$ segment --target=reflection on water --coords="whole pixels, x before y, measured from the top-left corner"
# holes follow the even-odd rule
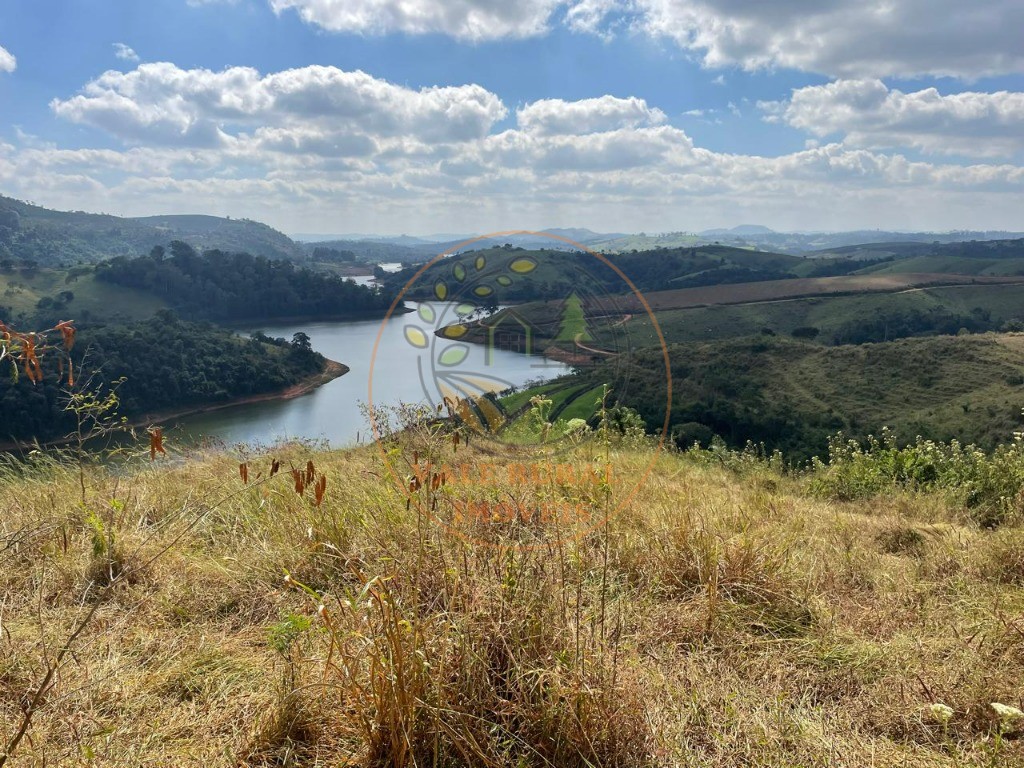
[[[311,337],[314,348],[329,358],[349,365],[350,372],[308,394],[291,400],[250,404],[182,418],[166,425],[168,433],[178,442],[192,442],[207,438],[216,438],[228,444],[245,443],[269,443],[286,438],[325,440],[334,448],[353,444],[359,436],[365,440],[368,429],[359,406],[370,400],[370,364],[378,331],[382,334],[373,370],[372,400],[375,405],[436,401],[436,392],[421,382],[422,354],[407,342],[404,329],[417,321],[414,314],[393,317],[381,330],[381,321],[310,323],[260,327],[269,336],[290,339],[295,332],[303,331]],[[485,374],[487,378],[519,386],[529,381],[550,378],[569,372],[568,367],[539,357],[531,357],[503,350],[494,350],[489,360],[482,345],[469,345],[468,356],[458,364],[460,370]],[[440,316],[450,306],[434,303]]]

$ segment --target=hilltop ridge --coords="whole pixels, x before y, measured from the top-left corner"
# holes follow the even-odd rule
[[[0,259],[31,260],[42,266],[95,262],[117,256],[135,256],[147,253],[155,246],[165,246],[172,240],[182,240],[197,248],[247,252],[276,259],[305,259],[304,249],[281,232],[257,221],[201,215],[164,215],[132,218],[78,211],[58,211],[0,195]]]

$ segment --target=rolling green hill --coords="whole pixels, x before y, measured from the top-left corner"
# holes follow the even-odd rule
[[[344,372],[305,345],[259,336],[249,339],[208,325],[180,322],[172,313],[165,312],[146,320],[125,324],[95,325],[80,329],[76,344],[69,354],[79,382],[87,391],[82,403],[93,395],[103,398],[116,389],[119,415],[133,420],[157,412],[185,412],[262,396],[280,396],[288,387],[303,386],[322,376],[336,376]],[[13,444],[62,439],[76,429],[76,416],[69,408],[69,388],[62,364],[58,366],[58,353],[52,351],[43,356],[42,379],[34,384],[26,375],[17,375],[17,367],[9,358],[0,364],[0,446],[9,451]],[[110,384],[124,378],[120,385]]]
[[[444,258],[419,275],[419,268],[409,268],[389,276],[388,284],[393,290],[409,285],[409,298],[432,298],[435,286],[444,283],[448,297],[461,292],[460,299],[485,303],[513,303],[537,300],[562,300],[573,292],[616,295],[629,293],[628,286],[615,270],[621,271],[642,292],[720,287],[705,296],[696,292],[690,304],[715,304],[774,299],[785,284],[790,294],[816,292],[796,279],[818,280],[823,293],[893,290],[884,279],[893,276],[893,287],[915,287],[931,282],[969,282],[972,277],[1024,277],[1024,239],[940,244],[906,243],[860,246],[824,252],[812,258],[716,245],[681,247],[605,255],[608,264],[588,253],[551,250],[530,250],[508,246],[482,249]],[[511,265],[525,261],[536,265],[533,270],[517,275]]]
[[[200,249],[218,248],[233,251],[243,251],[272,258],[305,259],[305,249],[285,235],[264,224],[246,219],[232,219],[198,215],[183,215],[130,218],[80,212],[55,211],[0,195],[0,262],[29,260],[43,266],[66,264],[91,263],[117,256],[137,256],[174,240],[183,240]]]
[[[388,276],[386,286],[395,290],[409,285],[408,298],[432,298],[437,284],[445,284],[448,297],[457,294],[480,303],[503,303],[545,299],[561,299],[576,291],[613,295],[628,292],[629,288],[618,272],[623,274],[641,291],[778,280],[797,277],[797,270],[806,268],[804,259],[787,255],[752,251],[715,245],[610,255],[606,262],[586,252],[553,250],[530,250],[508,246],[483,249],[455,255],[440,260],[420,274],[420,268],[409,268]],[[516,265],[530,264],[530,269],[519,272]]]
[[[132,322],[149,317],[168,306],[162,299],[144,291],[118,286],[98,280],[91,267],[78,267],[67,270],[45,269],[0,271],[0,320],[11,322],[18,327],[46,327],[55,319],[73,319],[79,322],[101,321],[106,322]]]
[[[315,353],[302,333],[295,335],[291,343],[257,334],[250,341],[203,321],[240,323],[257,320],[381,317],[393,298],[338,277],[319,274],[288,261],[210,250],[200,253],[176,240],[169,251],[130,259],[121,257],[62,270],[22,266],[0,267],[0,320],[25,334],[51,329],[60,321],[74,321],[79,342],[71,352],[71,363],[88,389],[125,377],[119,393],[123,414],[132,418],[157,410],[196,410],[253,397],[282,397],[287,389],[317,385],[344,372],[344,366],[330,363]],[[74,421],[67,409],[61,368],[50,367],[41,381],[31,381],[11,359],[3,360],[7,345],[0,338],[0,413],[0,443],[55,439],[67,435]]]
[[[168,255],[161,253],[129,259],[118,257],[101,263],[94,268],[98,280],[110,284],[144,291],[165,301],[183,317],[231,323],[286,318],[351,319],[383,316],[394,299],[387,291],[378,292],[337,275],[320,273],[285,260],[272,260],[243,253],[230,253],[212,249],[200,253],[186,244],[174,242]]]
[[[826,454],[829,436],[839,431],[860,440],[891,426],[899,440],[911,442],[919,435],[932,440],[957,440],[991,449],[1021,428],[1024,402],[1024,334],[984,334],[905,339],[887,343],[830,347],[778,337],[749,337],[713,342],[676,343],[669,346],[672,377],[671,425],[677,434],[696,434],[699,425],[737,448],[750,441],[783,451],[787,457],[798,461]],[[661,350],[648,348],[636,351],[631,357],[628,389],[614,394],[617,403],[637,409],[651,431],[660,431],[665,419],[666,391]],[[545,397],[566,405],[616,377],[608,363],[586,368],[542,390]],[[578,402],[571,416],[592,419],[597,408],[592,396],[590,402]],[[516,393],[516,404],[526,402],[529,392]]]
[[[997,284],[938,285],[889,291],[787,298],[769,301],[701,306],[656,311],[656,316],[665,339],[678,342],[724,339],[761,333],[767,331],[781,335],[802,334],[823,343],[849,343],[851,329],[881,328],[880,335],[863,340],[884,341],[911,335],[953,334],[964,328],[970,331],[998,330],[1008,324],[1024,319],[1024,282]],[[647,314],[639,311],[624,324],[633,346],[648,346],[658,343],[658,337]],[[652,294],[656,305],[659,298]]]
[[[655,315],[665,340],[675,342],[723,339],[762,333],[803,336],[824,343],[860,343],[921,335],[954,334],[964,328],[972,333],[996,330],[1024,319],[1024,279],[932,274],[882,274],[771,281],[643,293],[644,299]],[[587,328],[597,340],[592,346],[614,343],[616,348],[654,346],[661,343],[645,307],[632,296],[600,297],[583,302]],[[512,318],[525,319],[530,327],[533,349],[542,350],[552,344],[562,328],[565,300],[530,302],[466,324],[460,335],[466,340],[485,344],[494,328],[504,335],[524,336],[523,326]],[[560,343],[561,350],[572,353],[571,344]]]
[[[886,260],[876,264],[864,264],[857,274],[877,274],[907,272],[953,273],[967,275],[1024,275],[1024,239],[1001,240],[948,243],[884,243],[857,245],[810,253],[813,258],[857,268],[863,261]]]
[[[824,278],[780,280],[649,292],[644,297],[655,313],[672,360],[674,394],[671,422],[684,435],[719,434],[735,447],[753,439],[801,460],[825,452],[829,435],[841,430],[861,438],[890,425],[904,438],[960,439],[990,448],[1018,428],[1024,395],[1024,336],[989,334],[990,330],[1024,330],[1024,278],[948,274],[874,273]],[[630,355],[628,366],[633,373],[628,392],[617,393],[618,401],[639,411],[650,429],[659,429],[664,419],[665,392],[659,390],[660,340],[643,306],[631,295],[583,301],[586,338],[564,338],[568,304],[563,300],[530,302],[466,324],[458,332],[464,341],[501,344],[515,336],[521,349],[528,333],[534,350],[576,365],[579,372],[542,392],[558,406],[553,418],[594,418],[594,398],[580,395],[616,378],[605,359]],[[511,417],[528,401],[531,393],[518,393],[503,403]]]

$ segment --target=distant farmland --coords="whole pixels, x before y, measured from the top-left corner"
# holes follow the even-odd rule
[[[719,285],[644,293],[644,297],[652,310],[684,309],[709,306],[766,302],[817,296],[849,295],[864,293],[890,293],[920,288],[955,285],[992,285],[1024,283],[1024,276],[1002,277],[984,277],[937,273],[906,273],[902,274],[862,275],[780,280],[751,283]],[[615,309],[626,312],[641,312],[645,309],[634,295],[614,298]]]
[[[998,324],[1012,318],[1024,318],[1024,276],[989,277],[936,273],[861,275],[782,280],[691,288],[643,293],[644,299],[656,314],[665,339],[670,342],[721,339],[760,333],[765,329],[789,335],[797,327],[817,327],[822,342],[847,325],[893,313],[969,315],[979,309]],[[592,331],[609,330],[619,326],[626,328],[632,345],[654,345],[660,342],[644,307],[633,294],[587,300],[584,310]],[[551,339],[559,332],[565,305],[562,301],[530,302],[516,307],[515,316],[528,319],[537,339]],[[489,326],[501,326],[503,334],[515,333],[516,323],[505,312],[470,325],[464,341],[486,342]]]

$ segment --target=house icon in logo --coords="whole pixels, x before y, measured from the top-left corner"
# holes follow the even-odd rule
[[[499,349],[529,355],[533,354],[534,335],[537,329],[532,323],[517,312],[512,307],[503,311],[495,321],[488,325],[488,340],[485,359],[486,365],[492,365],[494,349]]]

